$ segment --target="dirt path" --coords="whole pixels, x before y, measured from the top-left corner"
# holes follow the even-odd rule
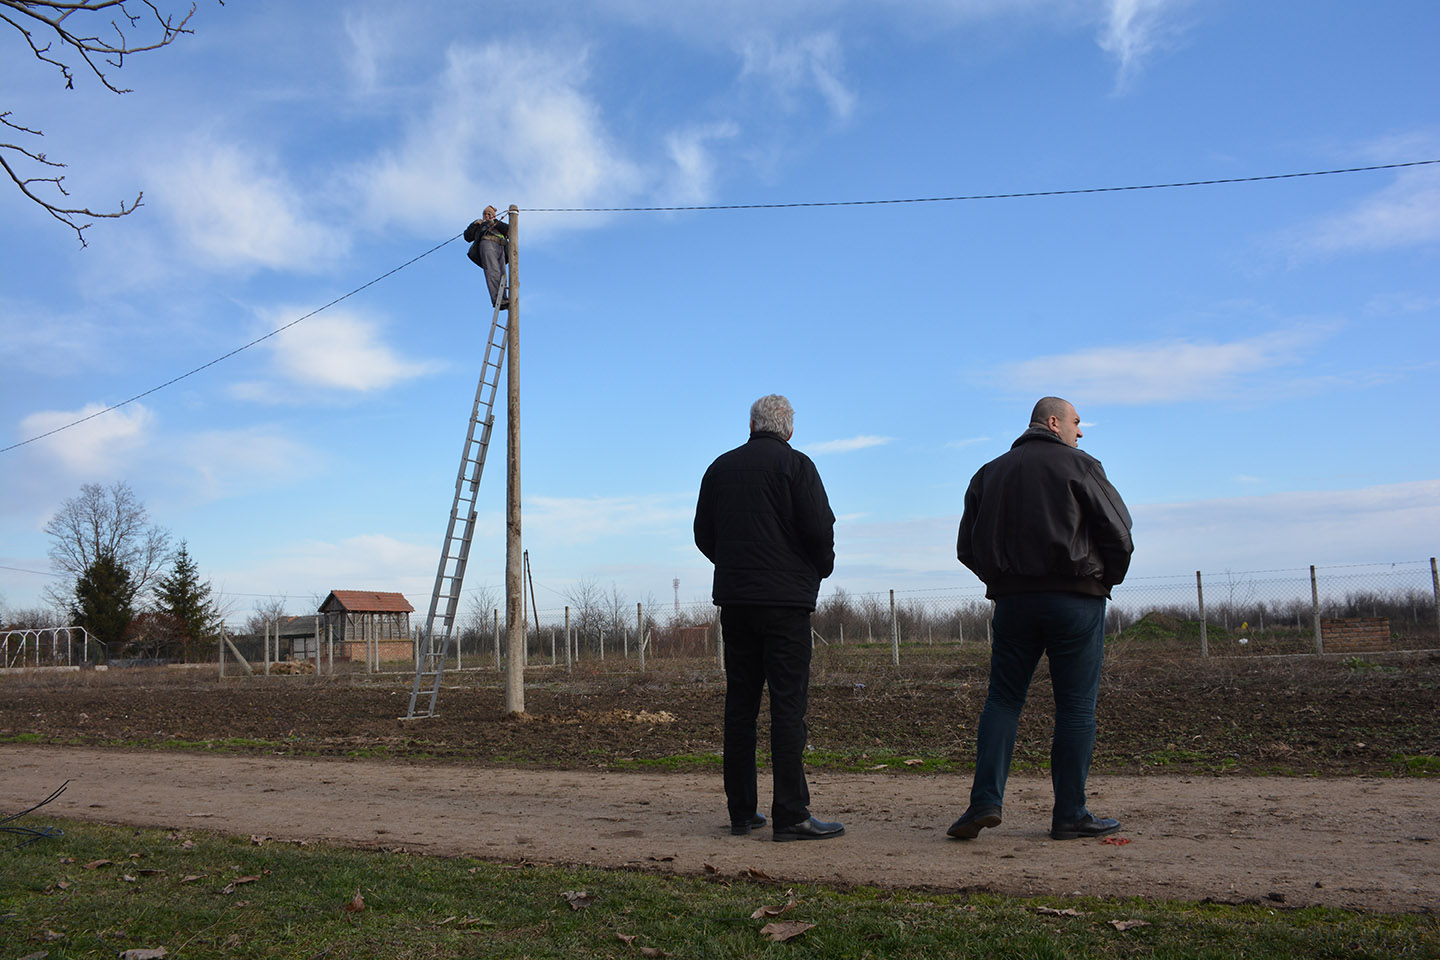
[[[736,875],[754,868],[778,880],[978,890],[1027,895],[1084,894],[1336,906],[1386,911],[1440,909],[1440,780],[1093,777],[1091,809],[1122,818],[1128,845],[1048,840],[1049,780],[1012,777],[1004,824],[970,843],[947,840],[943,831],[962,808],[968,781],[947,777],[818,774],[811,777],[815,812],[847,823],[847,837],[818,843],[773,844],[766,829],[746,838],[729,837],[717,776],[565,772],[8,745],[0,746],[0,813],[24,809],[69,778],[69,790],[44,811],[99,822],[207,830],[496,859]]]

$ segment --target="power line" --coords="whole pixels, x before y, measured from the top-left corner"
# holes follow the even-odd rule
[[[456,234],[421,254],[308,313],[227,353],[158,385],[122,401],[43,433],[0,449],[1,454],[74,427],[147,396],[196,374],[262,342],[343,301],[439,250],[461,235]]]
[[[1032,198],[1180,188],[1260,182],[1385,170],[1440,164],[1440,159],[1415,161],[1268,175],[1160,183],[1005,193],[888,199],[676,206],[525,208],[528,213],[608,213],[689,212],[887,205]],[[258,344],[343,301],[441,249],[458,238],[458,233],[415,257],[314,310],[219,357],[122,401],[43,433],[0,449],[2,454],[77,426],[136,401],[194,375]]]
[[[1180,188],[1258,182],[1394,169],[1434,164],[1440,164],[1440,159],[1426,160],[1282,174],[1161,183],[1005,193],[889,199],[677,206],[581,208],[526,208],[526,212],[573,213],[629,212],[670,212],[799,208],[930,203],[1030,198]]]

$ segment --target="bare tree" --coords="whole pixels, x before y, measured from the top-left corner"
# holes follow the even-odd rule
[[[457,642],[463,642],[462,650],[479,652],[483,638],[488,637],[491,631],[492,613],[499,605],[499,589],[483,583],[478,586],[465,590],[470,596],[461,629],[457,631]]]
[[[256,605],[253,612],[247,619],[245,625],[245,633],[252,636],[260,636],[264,634],[268,625],[289,616],[286,611],[287,597],[281,596]]]
[[[44,529],[53,540],[49,555],[54,567],[68,575],[71,580],[62,588],[51,588],[58,602],[63,602],[73,594],[73,585],[102,556],[110,556],[133,576],[136,597],[142,597],[170,560],[170,535],[165,529],[150,524],[146,508],[128,485],[121,480],[107,489],[97,484],[84,484],[78,496],[68,499]]]
[[[197,8],[193,2],[183,16],[160,11],[159,0],[0,0],[0,18],[20,33],[35,59],[58,70],[66,89],[74,89],[75,71],[91,73],[106,89],[118,95],[130,92],[112,82],[108,71],[123,69],[125,57],[167,46],[183,35],[194,32],[187,27]],[[90,224],[87,218],[117,218],[133,213],[142,203],[143,191],[128,205],[122,200],[117,211],[98,212],[83,206],[67,206],[69,194],[58,171],[67,165],[19,144],[0,142],[0,166],[27,197],[74,231],[83,248],[86,244],[83,232]],[[12,120],[11,110],[0,111],[0,125],[27,137],[40,138],[44,132]],[[36,192],[40,189],[53,190],[59,197],[50,200]]]
[[[571,625],[582,642],[585,638],[597,636],[603,625],[603,609],[604,595],[594,577],[586,577],[576,581],[564,594],[571,607]]]

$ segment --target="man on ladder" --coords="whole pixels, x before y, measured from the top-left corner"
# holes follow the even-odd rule
[[[485,271],[492,306],[498,306],[502,311],[509,308],[509,301],[497,302],[504,278],[508,225],[498,219],[496,208],[492,205],[485,207],[481,218],[472,222],[464,231],[464,240],[471,243],[467,256]]]

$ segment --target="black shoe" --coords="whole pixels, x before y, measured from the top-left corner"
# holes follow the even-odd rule
[[[800,840],[820,840],[842,836],[846,830],[840,822],[825,822],[816,820],[813,816],[797,824],[781,827],[773,827],[772,838],[774,842],[784,842]]]
[[[982,828],[991,828],[1001,825],[1001,807],[992,805],[970,806],[947,830],[947,835],[953,838],[966,840],[975,839]]]
[[[743,820],[732,820],[730,830],[732,836],[747,836],[753,829],[764,827],[767,821],[764,815],[756,813]]]
[[[1104,836],[1118,832],[1121,826],[1118,820],[1109,818],[1098,818],[1087,812],[1083,818],[1067,824],[1053,823],[1050,835],[1054,840],[1066,840],[1080,838],[1092,838]]]

